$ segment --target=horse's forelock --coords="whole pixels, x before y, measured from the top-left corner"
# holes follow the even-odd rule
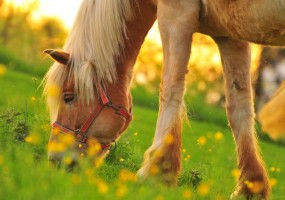
[[[123,55],[123,49],[127,31],[126,30],[126,21],[132,17],[132,0],[84,0],[78,12],[75,22],[65,46],[64,50],[70,53],[72,57],[72,63],[74,69],[82,66],[83,63],[90,62],[94,63],[93,67],[98,81],[105,80],[112,83],[117,79],[116,68],[116,64]],[[75,79],[79,79],[78,75],[75,73]]]

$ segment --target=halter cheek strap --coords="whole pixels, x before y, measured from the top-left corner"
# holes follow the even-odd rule
[[[99,103],[94,110],[87,120],[84,123],[80,129],[71,129],[64,126],[59,123],[59,122],[55,121],[52,125],[53,129],[58,129],[63,132],[66,133],[73,133],[75,137],[77,142],[86,144],[88,140],[88,138],[87,134],[88,130],[91,126],[94,121],[98,116],[104,107],[108,107],[114,110],[115,113],[123,117],[127,120],[130,120],[132,115],[132,110],[130,109],[129,113],[124,107],[120,106],[114,106],[109,100],[109,99],[106,94],[102,88],[100,84],[97,84],[97,88],[99,91],[100,96],[99,94],[100,100],[99,98]],[[110,150],[111,143],[101,143],[101,146],[102,150]]]

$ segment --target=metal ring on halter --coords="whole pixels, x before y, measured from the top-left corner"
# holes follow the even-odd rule
[[[115,139],[109,148],[109,151],[114,151],[115,150],[117,146],[117,141],[116,143]]]

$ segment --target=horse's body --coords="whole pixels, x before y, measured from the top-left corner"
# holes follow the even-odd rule
[[[102,145],[101,155],[107,152],[104,144],[108,144],[118,137],[129,124],[130,120],[125,117],[123,113],[131,110],[130,85],[134,63],[145,36],[157,17],[162,40],[164,55],[164,65],[162,74],[159,113],[154,140],[152,145],[145,154],[145,160],[137,175],[144,177],[150,176],[153,167],[160,169],[159,177],[168,184],[175,184],[180,170],[180,160],[184,86],[185,75],[188,71],[187,66],[190,54],[192,35],[196,32],[204,33],[213,37],[219,47],[224,69],[226,103],[227,101],[227,114],[237,147],[238,167],[241,173],[237,187],[234,195],[245,194],[249,199],[254,195],[261,195],[264,199],[268,197],[269,187],[267,175],[263,162],[259,154],[254,129],[254,115],[250,73],[250,49],[248,41],[270,45],[285,45],[285,35],[285,3],[279,0],[145,0],[84,0],[64,50],[70,54],[56,51],[47,51],[51,56],[62,64],[55,63],[46,78],[46,88],[49,105],[55,109],[52,113],[56,119],[55,125],[64,132],[66,128],[75,134],[79,132],[89,139],[96,138]],[[107,104],[102,103],[105,95],[101,95],[102,88],[114,104],[124,108],[120,113]],[[65,154],[49,150],[50,159],[62,160]],[[55,85],[59,88],[60,95],[49,95],[49,87]],[[257,185],[260,190],[252,190],[246,185],[247,181]],[[52,134],[50,143],[58,140],[58,134]],[[88,129],[85,125],[89,115],[96,116],[87,121]],[[96,105],[104,105],[97,113]],[[98,86],[104,81],[103,87]],[[82,98],[75,99],[76,95]],[[101,100],[97,100],[98,95]]]
[[[284,26],[285,16],[283,13],[285,9],[285,2],[280,0],[275,0],[271,1],[265,0],[241,0],[237,1],[231,0],[202,0],[201,5],[199,24],[200,24],[198,32],[209,35],[213,37],[228,37],[252,42],[265,45],[285,45],[285,30]]]

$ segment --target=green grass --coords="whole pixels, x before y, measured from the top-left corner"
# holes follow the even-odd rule
[[[20,72],[8,70],[4,76],[0,76],[0,134],[0,199],[104,199],[185,199],[185,191],[191,190],[192,199],[207,199],[211,200],[220,197],[228,199],[235,186],[235,181],[231,174],[236,167],[236,161],[235,148],[232,136],[227,126],[225,115],[222,109],[204,105],[202,97],[187,95],[186,100],[191,115],[190,125],[185,124],[183,132],[183,148],[185,152],[182,153],[183,170],[179,182],[179,188],[167,188],[152,180],[141,183],[125,182],[118,177],[123,168],[135,173],[139,168],[143,160],[143,153],[151,144],[154,132],[157,115],[158,97],[156,93],[148,93],[142,88],[133,89],[134,107],[134,119],[130,127],[119,141],[117,149],[109,154],[101,169],[94,169],[87,159],[81,159],[80,164],[80,169],[73,173],[68,173],[64,168],[58,169],[48,166],[46,147],[49,136],[49,127],[48,116],[43,103],[36,91],[33,76]],[[281,183],[285,180],[285,148],[274,144],[261,141],[261,149],[268,168],[272,168],[269,172],[270,176],[278,181],[273,188],[271,200],[285,199],[285,184]],[[198,172],[202,183],[208,186],[211,192],[202,198],[193,188],[193,171]],[[36,134],[41,137],[39,143],[35,145],[23,142],[21,136],[27,134]],[[223,134],[223,140],[216,140],[214,134],[219,131]],[[207,142],[203,145],[198,145],[197,140],[202,137]],[[275,172],[272,167],[281,168],[281,172]],[[33,96],[37,100],[32,100]]]
[[[31,57],[29,61],[24,61],[21,59],[17,57],[5,47],[0,44],[0,64],[2,64],[4,65],[11,70],[16,70],[21,72],[33,74],[37,74],[39,76],[43,76],[50,65],[51,65],[52,62],[53,61],[43,54],[43,58],[41,61],[37,61],[35,60],[35,56],[31,55]]]
[[[40,81],[41,80],[37,78],[36,84],[35,81],[34,76],[32,76],[26,75],[22,73],[9,70],[8,69],[4,76],[0,76],[0,83],[1,87],[0,92],[1,96],[0,101],[0,110],[7,108],[17,107],[18,108],[26,108],[27,106],[33,108],[31,106],[33,102],[31,101],[32,97],[36,97],[38,92],[37,92],[36,88]]]

